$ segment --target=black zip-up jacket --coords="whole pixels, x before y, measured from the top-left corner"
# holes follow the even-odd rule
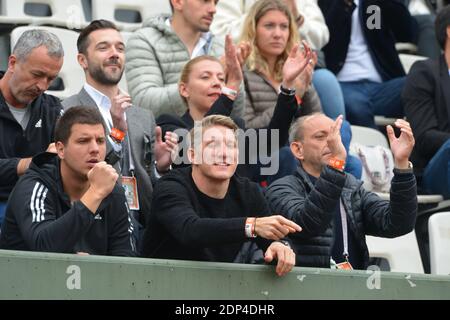
[[[399,58],[395,45],[396,42],[415,42],[417,34],[417,23],[411,16],[404,0],[360,0],[359,12],[360,22],[367,45],[375,66],[384,82],[394,78],[405,76],[405,73]],[[330,38],[328,43],[323,49],[325,57],[327,68],[336,74],[342,69],[347,55],[351,34],[352,14],[356,7],[353,1],[335,0],[319,0],[318,4],[324,15],[326,23],[330,32]],[[378,17],[380,21],[380,28],[372,27]],[[378,14],[375,13],[374,8],[380,8]]]
[[[56,121],[60,116],[62,111],[62,107],[59,99],[53,96],[45,94],[41,95],[32,102],[30,108],[31,113],[29,123],[24,131],[19,123],[15,120],[8,107],[3,96],[0,91],[0,202],[6,202],[11,191],[18,180],[17,169],[17,164],[21,158],[25,158],[32,157],[46,150],[50,143],[54,142],[54,129]],[[4,74],[0,73],[0,79]]]
[[[34,157],[29,169],[19,180],[12,192],[9,200],[0,236],[0,248],[14,250],[37,251],[68,253],[82,252],[99,255],[135,256],[135,245],[131,237],[131,231],[133,227],[130,223],[127,205],[123,190],[120,186],[116,185],[111,194],[102,201],[95,215],[80,201],[76,201],[71,205],[69,197],[64,193],[60,172],[60,163],[57,155],[49,153],[43,153]]]
[[[392,238],[406,234],[414,229],[417,212],[417,190],[415,177],[413,173],[400,173],[394,169],[394,176],[391,183],[390,201],[382,200],[374,193],[366,191],[362,186],[362,182],[351,175],[339,172],[326,166],[314,186],[306,173],[300,165],[295,174],[284,177],[271,184],[266,190],[265,195],[272,210],[299,224],[302,228],[302,232],[296,233],[291,236],[293,247],[296,252],[296,266],[330,268],[330,249],[333,243],[332,223],[336,208],[341,198],[347,214],[348,228],[353,234],[364,261],[363,268],[367,268],[369,261],[369,255],[364,235]]]
[[[450,82],[449,67],[446,62],[445,56],[441,55],[439,59],[435,60],[429,59],[422,61],[417,61],[412,67],[407,77],[402,96],[406,116],[413,130],[416,142],[413,154],[414,169],[421,175],[422,171],[431,159],[448,139],[450,139]]]

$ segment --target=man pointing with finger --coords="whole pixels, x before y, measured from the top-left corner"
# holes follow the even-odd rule
[[[415,141],[409,123],[403,120],[396,120],[395,125],[401,132],[400,137],[396,137],[391,126],[386,127],[395,162],[394,175],[391,184],[390,201],[380,199],[376,194],[364,190],[361,181],[342,171],[345,165],[346,153],[339,134],[342,123],[342,115],[334,121],[321,113],[298,118],[291,128],[290,135],[291,150],[300,163],[296,173],[277,180],[266,189],[266,196],[272,209],[300,225],[303,230],[300,234],[291,235],[297,258],[296,265],[303,266],[328,268],[335,263],[339,269],[366,269],[369,262],[369,255],[364,235],[393,238],[403,235],[413,230],[417,212],[417,195],[416,182],[409,159]]]
[[[201,120],[201,127],[195,127],[191,130],[189,156],[192,166],[175,170],[162,177],[157,184],[153,195],[149,226],[144,236],[143,255],[147,257],[220,262],[250,262],[237,259],[245,249],[244,243],[251,241],[260,249],[265,261],[269,263],[273,261],[277,261],[276,272],[280,277],[291,270],[295,262],[295,256],[289,245],[282,239],[289,234],[302,231],[298,225],[279,215],[270,216],[270,212],[258,185],[245,178],[235,175],[238,159],[237,126],[231,118],[221,115],[210,115]],[[251,251],[243,255],[252,255]]]
[[[34,157],[28,170],[19,181],[10,196],[0,238],[0,249],[71,253],[83,253],[101,255],[135,256],[135,244],[131,235],[132,226],[123,190],[116,183],[118,175],[113,167],[104,162],[106,150],[106,135],[101,114],[95,109],[84,107],[75,107],[65,112],[56,125],[55,134],[57,155],[46,152]]]

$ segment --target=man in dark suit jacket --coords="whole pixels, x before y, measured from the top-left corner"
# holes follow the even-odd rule
[[[169,170],[172,162],[171,151],[177,146],[176,137],[170,132],[166,133],[164,143],[161,136],[161,129],[155,125],[155,119],[151,112],[132,105],[130,96],[121,90],[118,85],[124,71],[125,47],[122,37],[114,24],[105,20],[95,20],[81,32],[77,44],[79,53],[78,61],[86,73],[86,83],[79,93],[62,101],[65,109],[78,105],[91,106],[99,109],[104,119],[109,135],[107,143],[107,160],[122,176],[122,184],[125,188],[129,207],[135,212],[140,223],[145,226],[145,221],[150,211],[151,196],[153,191],[152,183],[161,175]]]
[[[449,176],[450,150],[450,79],[449,75],[450,57],[450,6],[446,6],[438,14],[435,25],[437,38],[441,48],[444,52],[438,60],[430,59],[416,62],[412,67],[408,75],[402,97],[404,102],[406,115],[412,126],[417,140],[416,146],[413,154],[417,171],[423,175],[422,184],[428,192],[442,194],[446,198],[450,198],[450,180]]]
[[[344,94],[347,120],[352,124],[376,128],[374,121],[374,115],[382,115],[390,117],[403,117],[403,107],[401,101],[401,91],[403,87],[405,73],[395,47],[395,42],[415,42],[417,32],[417,23],[411,16],[404,0],[319,0],[318,3],[323,13],[330,32],[330,41],[323,49],[327,66],[330,70],[336,74]]]
[[[6,72],[0,72],[0,204],[0,225],[2,224],[8,198],[18,180],[28,169],[33,156],[46,150],[51,151],[54,147],[54,126],[56,121],[60,116],[62,109],[61,104],[58,98],[44,93],[50,85],[51,80],[56,78],[63,64],[64,57],[64,51],[61,43],[57,36],[44,30],[28,30],[21,35],[8,59],[8,67]]]

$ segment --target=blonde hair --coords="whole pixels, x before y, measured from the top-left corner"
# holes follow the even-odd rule
[[[184,66],[181,72],[178,84],[178,88],[180,88],[180,84],[182,83],[186,84],[189,82],[189,78],[191,73],[194,69],[194,66],[198,63],[204,61],[210,61],[217,62],[222,65],[219,59],[215,57],[207,55],[203,55],[192,59],[187,62]],[[181,95],[181,92],[180,95],[185,104],[188,105],[187,99]]]
[[[289,35],[284,52],[278,57],[275,67],[275,74],[271,75],[278,81],[282,81],[282,67],[292,48],[300,39],[297,29],[296,30],[297,25],[293,17],[285,3],[280,0],[259,0],[254,3],[246,17],[242,30],[240,41],[247,41],[251,46],[252,50],[246,64],[249,70],[253,71],[257,70],[265,74],[270,75],[268,64],[265,58],[261,55],[256,43],[256,28],[260,19],[270,11],[274,10],[282,12],[288,18],[289,24]]]
[[[215,126],[220,126],[232,129],[237,139],[237,133],[238,127],[233,120],[229,117],[221,115],[211,115],[202,119],[200,126],[201,130],[197,130],[199,129],[197,125],[192,128],[189,133],[189,137],[190,139],[189,143],[191,148],[195,148],[195,144],[200,145],[203,138],[195,135],[202,134],[208,129]]]

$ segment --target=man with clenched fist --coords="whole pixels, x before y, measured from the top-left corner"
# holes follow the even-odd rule
[[[135,245],[130,234],[134,226],[130,223],[128,206],[122,188],[117,185],[118,174],[115,169],[104,161],[106,152],[106,135],[102,115],[96,109],[79,106],[66,111],[57,123],[55,131],[55,143],[57,154],[45,152],[34,157],[28,171],[19,181],[10,196],[4,224],[3,223],[0,238],[0,248],[4,249],[104,255],[135,256]]]

